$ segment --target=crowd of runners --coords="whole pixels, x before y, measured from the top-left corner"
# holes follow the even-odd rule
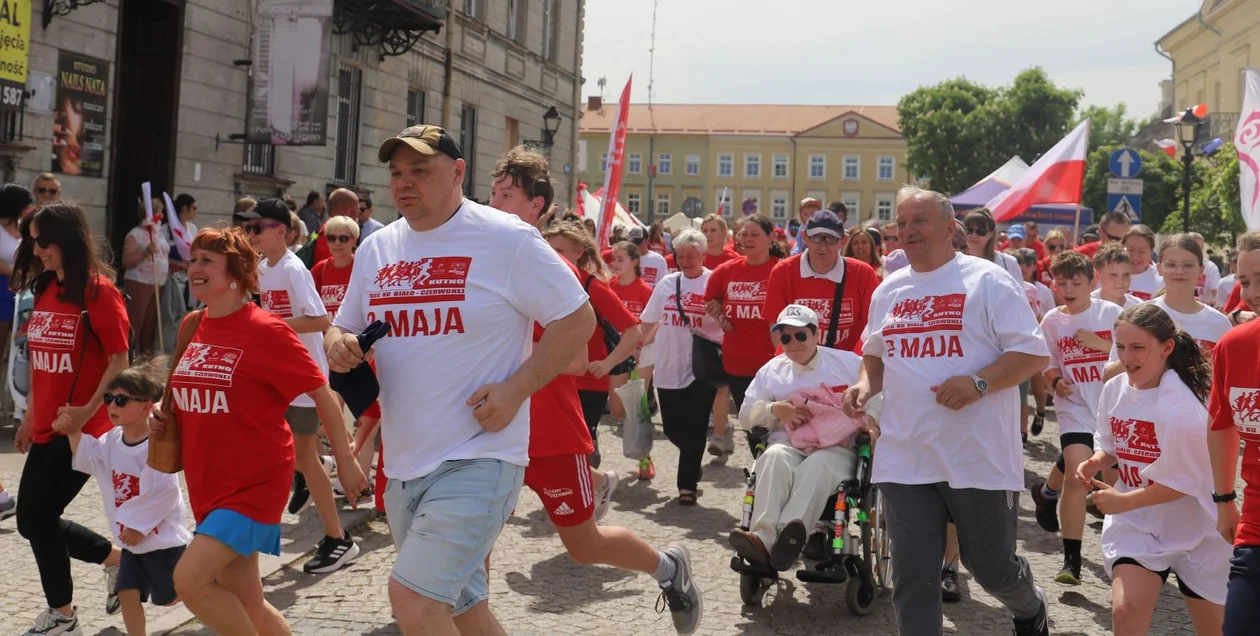
[[[1174,573],[1197,634],[1250,635],[1260,620],[1260,325],[1260,231],[1243,234],[1227,253],[1224,278],[1199,235],[1158,236],[1117,213],[1075,236],[1065,227],[1040,235],[1035,222],[1000,227],[985,208],[958,213],[943,194],[908,186],[897,193],[895,222],[856,224],[843,204],[806,199],[786,228],[761,215],[711,216],[671,234],[660,225],[599,228],[588,218],[557,212],[547,159],[532,150],[513,148],[494,165],[488,206],[462,196],[466,164],[457,143],[439,126],[412,126],[379,145],[399,220],[383,225],[372,218],[372,203],[345,189],[308,197],[302,209],[284,199],[240,200],[230,223],[201,229],[184,244],[170,223],[143,223],[123,252],[128,272],[151,262],[154,270],[122,287],[78,206],[61,200],[56,181],[0,187],[0,269],[13,293],[34,295],[29,317],[17,316],[29,364],[29,388],[15,443],[27,457],[16,497],[0,489],[0,519],[13,515],[36,560],[47,605],[28,635],[80,634],[70,558],[105,566],[108,614],[122,613],[128,634],[145,634],[144,603],[186,605],[205,625],[222,634],[287,634],[289,625],[263,594],[257,557],[280,552],[281,514],[314,503],[326,534],[304,571],[330,573],[355,559],[360,549],[338,520],[338,506],[374,502],[389,523],[397,553],[387,588],[394,616],[405,634],[505,634],[489,604],[492,549],[524,485],[538,496],[571,559],[650,575],[678,633],[693,633],[703,620],[703,599],[686,545],[653,546],[630,529],[601,524],[623,475],[600,468],[599,425],[610,420],[622,430],[624,456],[638,461],[637,480],[673,476],[679,506],[698,506],[705,454],[724,462],[745,439],[754,455],[742,523],[728,535],[736,566],[771,575],[846,555],[845,504],[865,506],[852,520],[875,523],[885,535],[880,579],[890,590],[902,635],[940,634],[942,602],[959,601],[958,563],[1011,612],[1017,636],[1050,634],[1047,598],[1016,548],[1018,499],[1024,488],[1024,444],[1042,432],[1053,407],[1062,455],[1052,471],[1030,489],[1040,527],[1062,537],[1063,565],[1054,582],[1079,586],[1086,516],[1103,517],[1101,560],[1111,581],[1115,633],[1146,634],[1162,585]],[[155,353],[150,333],[161,330],[132,290],[173,276],[156,253],[187,290],[185,316]],[[63,515],[90,476],[98,479],[112,536],[104,538]],[[659,412],[665,438],[679,449],[676,467],[653,462],[650,418]],[[174,212],[189,230],[196,201],[181,198]],[[1241,513],[1235,491],[1240,441],[1245,495]],[[185,492],[195,524],[185,525]]]

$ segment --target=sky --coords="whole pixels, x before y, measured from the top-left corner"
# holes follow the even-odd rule
[[[584,96],[599,95],[598,78],[607,77],[604,99],[615,102],[629,74],[634,73],[633,103],[647,102],[650,77],[654,103],[721,103],[895,105],[904,93],[959,76],[990,86],[1007,85],[1022,69],[1041,65],[1057,85],[1084,90],[1081,106],[1126,103],[1129,115],[1145,119],[1157,112],[1160,95],[1159,82],[1171,75],[1171,62],[1156,52],[1154,42],[1200,9],[1201,0],[880,0],[659,0],[656,4],[655,64],[648,50],[652,47],[653,0],[586,0],[583,61]]]

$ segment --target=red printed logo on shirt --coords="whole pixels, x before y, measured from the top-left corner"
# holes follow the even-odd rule
[[[654,285],[658,278],[659,274],[658,268],[652,267],[645,267],[641,269],[643,273],[642,277],[648,285]]]
[[[1210,362],[1213,356],[1216,343],[1211,341],[1201,339],[1196,341],[1200,348],[1202,355]]]
[[[1062,361],[1065,366],[1097,363],[1101,362],[1105,363],[1108,359],[1109,352],[1098,351],[1082,344],[1072,336],[1059,337],[1058,344]],[[1106,340],[1111,340],[1111,331],[1098,331],[1094,334]]]
[[[74,350],[78,342],[77,330],[80,319],[80,315],[41,311],[37,311],[32,313],[27,325],[27,337],[30,344],[46,349]]]
[[[966,296],[962,293],[945,295],[903,299],[893,306],[882,331],[886,335],[913,333],[922,333],[934,331],[961,331],[963,327],[963,318]]]
[[[140,491],[139,481],[138,477],[133,475],[112,471],[112,480],[115,508],[119,507],[125,502],[139,495]]]
[[[1149,421],[1111,417],[1110,422],[1117,457],[1123,460],[1137,463],[1150,464],[1160,457],[1161,451],[1156,435],[1154,423]]]
[[[472,259],[468,257],[455,257],[447,256],[392,263],[379,269],[373,284],[376,289],[369,292],[369,305],[409,304],[464,301],[466,285]]]
[[[1130,290],[1129,293],[1140,300],[1145,301],[1151,300],[1152,296],[1150,293],[1133,290]]]
[[[733,281],[728,283],[725,297],[726,303],[726,315],[730,318],[738,319],[759,320],[763,319],[762,310],[767,294],[768,281],[747,281],[737,282]]]
[[[330,307],[334,307],[339,306],[343,302],[348,285],[340,284],[342,285],[323,285],[320,290],[321,299],[324,305]]]
[[[282,318],[292,318],[293,316],[291,301],[287,290],[270,290],[261,292],[262,307]]]
[[[635,316],[639,316],[644,311],[645,307],[643,302],[631,300],[623,300],[622,303],[628,312]]]
[[[705,316],[703,295],[687,292],[683,292],[682,304],[691,327],[698,329],[702,328]],[[664,312],[669,321],[670,325],[678,327],[686,326],[677,313],[678,305],[677,294],[670,294],[666,300],[664,307]]]
[[[230,388],[235,370],[243,355],[243,350],[235,348],[196,342],[191,342],[187,347],[173,373],[173,378],[189,384],[197,384]]]
[[[1248,437],[1254,441],[1260,438],[1260,388],[1230,387],[1229,392],[1229,402],[1234,415],[1235,424],[1240,434]]]

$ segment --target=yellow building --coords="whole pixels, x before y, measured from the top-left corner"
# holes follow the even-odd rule
[[[906,145],[899,132],[897,109],[893,106],[708,105],[661,104],[633,104],[630,110],[619,202],[643,220],[662,220],[681,210],[694,218],[714,212],[725,189],[731,204],[723,208],[727,215],[754,208],[781,224],[796,215],[800,199],[813,196],[825,204],[842,200],[850,211],[850,223],[875,217],[892,220],[895,191],[910,179],[905,166]],[[581,119],[577,172],[579,181],[595,191],[604,183],[610,125],[616,110],[615,104],[590,104]]]
[[[1260,3],[1253,0],[1204,0],[1197,13],[1190,16],[1156,42],[1157,49],[1171,59],[1173,68],[1171,80],[1161,83],[1164,90],[1161,110],[1169,115],[1200,103],[1208,104],[1210,125],[1200,127],[1199,138],[1206,141],[1219,136],[1228,140],[1232,138],[1245,92],[1243,70],[1250,66],[1260,66]]]

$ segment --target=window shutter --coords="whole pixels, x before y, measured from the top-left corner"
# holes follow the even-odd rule
[[[516,10],[516,20],[514,38],[516,42],[523,44],[526,42],[526,37],[528,21],[529,5],[528,0],[516,0],[517,5]]]

